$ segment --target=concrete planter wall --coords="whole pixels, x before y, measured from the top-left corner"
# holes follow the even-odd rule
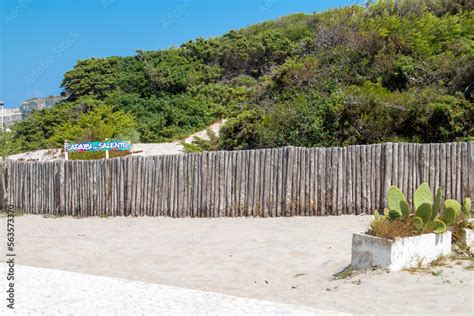
[[[474,251],[474,232],[472,229],[466,228],[464,229],[465,233],[464,235],[465,237],[465,241],[466,245],[470,247],[472,251],[473,249]]]
[[[465,228],[464,231],[465,232],[464,236],[466,245],[470,247],[472,251],[473,249],[474,251],[474,230],[467,228]],[[474,223],[474,219],[472,217],[470,220],[469,218],[469,223]]]
[[[413,237],[397,238],[393,240],[381,238],[360,233],[354,233],[352,241],[352,255],[351,264],[354,268],[361,269],[376,267],[385,268],[393,271],[415,267],[432,262],[440,256],[445,256],[450,254],[451,250],[451,243],[452,235],[450,231],[440,234],[431,233]]]

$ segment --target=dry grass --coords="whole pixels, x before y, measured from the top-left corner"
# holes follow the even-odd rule
[[[464,268],[467,270],[474,270],[474,264],[471,264],[467,266]]]
[[[435,266],[443,266],[448,264],[448,258],[445,256],[440,256],[430,263],[430,266],[434,267]]]
[[[472,224],[468,222],[470,218],[469,216],[460,215],[462,216],[458,216],[458,217],[454,224],[451,225],[452,230],[452,234],[453,244],[458,243],[459,243],[463,240],[465,236],[465,232],[464,229],[466,228],[470,228]]]
[[[412,236],[417,235],[416,231],[414,228],[411,219],[401,218],[395,220],[391,220],[381,217],[383,218],[376,219],[371,223],[367,234],[378,237],[390,239],[394,239],[396,237],[408,237]]]
[[[21,210],[14,210],[12,213],[14,217],[22,216],[25,215],[25,212]],[[11,213],[3,210],[0,211],[0,216],[1,218],[8,217],[8,215]]]
[[[336,273],[332,276],[333,280],[343,279],[347,279],[352,277],[352,276],[358,272],[355,268],[350,265],[349,265],[344,268]]]
[[[422,265],[420,261],[416,267],[414,267],[405,269],[403,270],[413,274],[420,273],[430,273],[434,276],[439,276],[442,274],[442,270],[434,271],[433,268],[438,267],[449,266],[450,260],[453,258],[449,258],[445,256],[440,256],[430,263],[426,265]]]

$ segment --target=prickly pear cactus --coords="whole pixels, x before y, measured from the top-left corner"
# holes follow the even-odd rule
[[[450,225],[455,221],[456,215],[456,211],[451,207],[447,207],[449,208],[445,208],[445,209],[441,216],[441,221],[442,219],[444,223],[449,226]]]
[[[419,217],[415,216],[414,218],[413,216],[413,224],[416,230],[422,230],[424,225],[423,222],[423,220]]]
[[[434,220],[438,214],[440,210],[442,201],[443,193],[441,188],[438,188],[435,198],[433,207],[431,219]]]
[[[374,216],[375,220],[377,220],[381,218],[380,214],[379,214],[378,210],[374,210]]]
[[[407,208],[408,204],[404,195],[397,187],[393,185],[389,187],[387,194],[387,198],[388,206],[389,210],[398,212],[399,214],[407,217],[409,212],[409,208]]]
[[[462,210],[462,206],[461,205],[458,201],[452,199],[448,199],[444,201],[445,209],[452,208],[455,212],[456,216],[460,214]]]
[[[402,215],[402,213],[398,211],[394,210],[389,210],[388,217],[393,220],[401,217]]]
[[[447,229],[447,227],[446,223],[441,220],[437,219],[434,219],[433,224],[433,232],[437,234],[444,233]]]
[[[402,215],[407,218],[408,218],[410,213],[410,209],[409,204],[405,201],[401,201],[400,203],[400,207]]]
[[[433,203],[433,198],[431,190],[428,184],[429,183],[424,182],[417,188],[414,194],[414,205],[416,210],[423,204],[427,203],[432,205]]]
[[[432,204],[428,203],[422,203],[416,210],[415,215],[416,217],[420,217],[422,220],[424,225],[425,225],[431,220],[432,208]]]
[[[467,197],[466,196],[463,206],[463,211],[465,214],[469,214],[471,211],[471,207],[472,207],[471,203],[471,199]]]

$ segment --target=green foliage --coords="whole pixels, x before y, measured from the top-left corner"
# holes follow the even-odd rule
[[[410,207],[408,203],[409,202],[404,201],[401,201],[400,204],[401,211],[403,216],[405,217],[409,217],[410,213]]]
[[[415,213],[415,217],[418,217],[422,219],[424,225],[427,225],[428,223],[431,219],[432,209],[432,205],[428,203],[423,203],[417,208],[416,209]]]
[[[426,204],[433,205],[433,199],[431,190],[428,184],[429,183],[424,182],[415,190],[414,197],[414,206],[417,211],[422,204]],[[431,215],[431,209],[430,211],[430,217]]]
[[[396,219],[401,217],[402,215],[402,213],[398,211],[394,210],[389,210],[388,217],[391,219]]]
[[[207,128],[206,131],[207,136],[207,140],[198,137],[193,139],[192,144],[182,142],[181,145],[182,144],[186,152],[191,153],[189,152],[194,152],[211,151],[216,150],[219,146],[219,139],[215,132],[214,132],[209,128]]]
[[[136,56],[124,57],[94,58],[78,61],[74,68],[65,74],[61,84],[66,100],[52,109],[36,111],[25,120],[14,125],[11,138],[13,152],[58,146],[61,137],[80,138],[97,137],[107,132],[89,133],[83,126],[90,117],[80,119],[94,107],[102,105],[133,120],[127,127],[141,142],[158,142],[175,140],[189,135],[224,117],[228,119],[217,140],[205,150],[249,149],[285,146],[334,146],[376,143],[389,141],[432,142],[448,142],[474,139],[474,87],[472,80],[474,73],[474,16],[469,1],[422,0],[380,0],[368,2],[366,6],[351,6],[315,14],[295,14],[230,32],[222,36],[190,41],[180,46],[158,51],[137,51]],[[113,124],[120,130],[120,125],[109,120],[105,125]]]
[[[81,115],[82,111],[81,105],[76,107],[74,103],[60,103],[52,108],[35,111],[24,120],[18,122],[12,126],[12,138],[14,145],[15,152],[34,150],[42,148],[49,148],[53,146],[63,146],[60,144],[51,143],[51,137],[54,135],[56,127],[67,122],[73,122]]]
[[[445,208],[444,212],[442,213],[441,218],[447,225],[450,225],[454,223],[456,219],[456,211],[452,208]]]
[[[424,225],[423,219],[419,217],[415,216],[413,219],[413,223],[415,228],[419,231],[421,231],[423,229]]]
[[[382,217],[379,213],[378,210],[374,210],[374,216],[375,220],[377,220]]]
[[[154,89],[158,91],[163,91],[174,94],[182,92],[186,90],[190,87],[202,83],[208,83],[217,80],[220,76],[220,71],[219,67],[206,65],[191,58],[185,57],[181,50],[174,48],[165,51],[151,52],[143,52],[139,55],[144,64],[144,68],[145,74]]]
[[[463,204],[463,208],[462,209],[465,214],[470,214],[471,210],[471,199],[467,197],[466,197]]]
[[[452,199],[448,199],[444,201],[445,210],[450,209],[452,209],[454,212],[457,217],[461,212],[462,210],[462,208],[461,204],[457,201]]]
[[[441,207],[443,195],[443,192],[441,188],[438,188],[435,198],[432,211],[431,220],[434,220],[435,218],[439,213]]]
[[[422,183],[416,190],[414,195],[415,205],[415,210],[414,215],[410,215],[410,211],[409,206],[402,192],[395,186],[390,186],[387,193],[387,201],[389,208],[384,209],[384,215],[380,215],[377,210],[374,213],[374,219],[367,233],[380,237],[385,238],[406,237],[424,233],[442,233],[446,231],[448,226],[452,226],[454,231],[460,231],[468,225],[469,212],[461,211],[461,204],[455,200],[449,199],[444,202],[445,208],[444,212],[440,216],[438,213],[442,200],[442,190],[438,187],[434,206],[432,202],[431,190],[427,183]],[[466,198],[464,204],[470,211],[470,199]]]
[[[117,76],[117,70],[119,65],[122,61],[120,57],[110,57],[112,58],[100,59],[92,58],[90,59],[79,61],[72,70],[65,73],[61,86],[64,88],[64,92],[69,95],[70,99],[74,100],[82,96],[92,95],[98,98],[104,98],[109,93],[119,88],[119,79]]]
[[[444,232],[447,230],[447,226],[448,224],[443,221],[438,219],[434,219],[433,222],[433,232],[437,234],[439,234]]]
[[[400,216],[408,217],[409,215],[409,206],[403,193],[395,186],[390,186],[387,193],[387,200],[389,209],[394,212],[399,213]]]
[[[8,158],[8,156],[16,152],[15,144],[13,140],[12,133],[4,131],[0,129],[0,159],[4,160]]]

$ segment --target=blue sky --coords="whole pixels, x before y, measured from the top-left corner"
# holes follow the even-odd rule
[[[60,83],[65,72],[73,67],[77,60],[93,57],[122,56],[133,55],[137,49],[154,50],[177,46],[186,41],[200,36],[207,37],[220,35],[234,29],[297,12],[319,12],[327,9],[362,2],[351,0],[317,1],[313,0],[165,0],[80,0],[2,0],[0,6],[0,50],[0,100],[4,101],[7,107],[18,107],[23,100],[34,97],[45,97],[51,95],[57,95],[61,92]]]

